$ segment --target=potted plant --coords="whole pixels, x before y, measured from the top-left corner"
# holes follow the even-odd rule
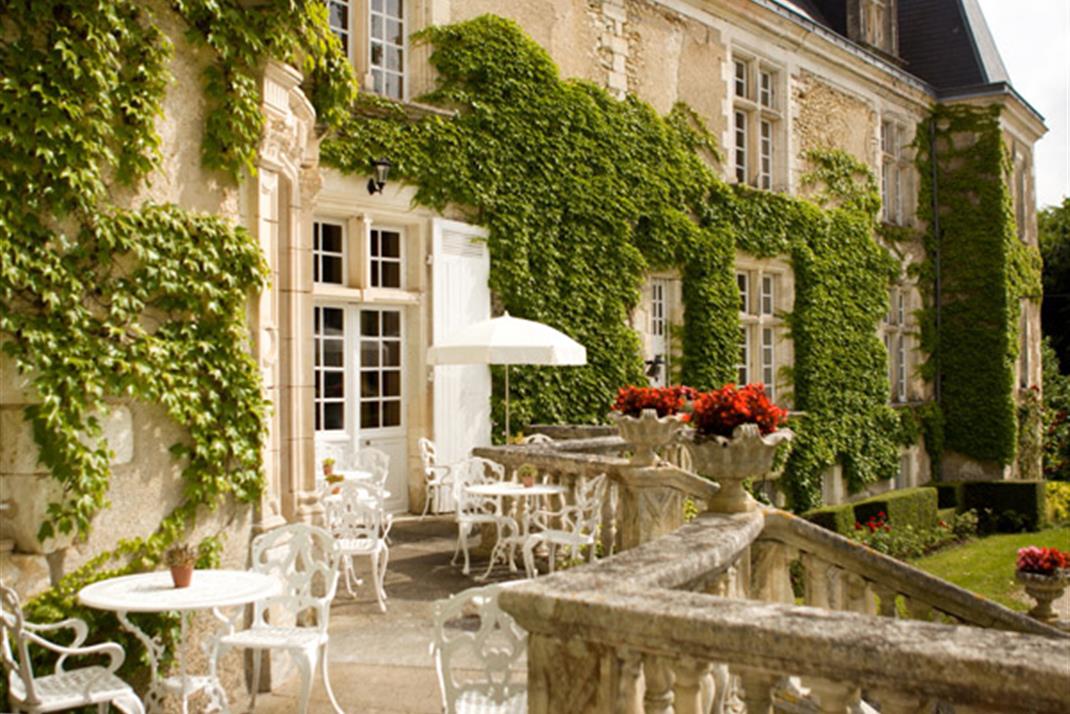
[[[617,424],[620,434],[633,448],[632,464],[643,466],[653,466],[658,460],[656,450],[672,442],[684,427],[685,419],[681,413],[690,399],[697,393],[690,387],[678,386],[661,388],[628,386],[620,389],[610,416]]]
[[[333,474],[333,469],[336,461],[333,457],[328,457],[323,459],[322,464],[323,472],[325,477],[329,482]]]
[[[173,582],[175,588],[184,588],[190,585],[195,563],[197,558],[196,550],[188,544],[181,544],[170,547],[165,554],[165,562],[169,566]]]
[[[1040,621],[1050,623],[1056,621],[1056,615],[1050,604],[1061,597],[1067,586],[1067,581],[1070,576],[1070,555],[1055,548],[1037,547],[1032,545],[1018,550],[1016,562],[1016,578],[1024,587],[1029,596],[1035,600],[1036,604],[1028,614]]]
[[[723,388],[698,395],[688,420],[694,429],[692,442],[689,446],[694,466],[698,473],[720,484],[721,490],[707,504],[711,511],[731,513],[751,511],[757,504],[744,488],[744,481],[768,474],[772,469],[777,446],[793,437],[793,432],[783,427],[787,419],[787,412],[769,401],[762,384],[751,384],[737,389],[734,384],[727,384]]]
[[[530,463],[523,463],[516,471],[517,476],[525,488],[529,488],[534,487],[535,479],[538,475],[538,471],[537,467]]]

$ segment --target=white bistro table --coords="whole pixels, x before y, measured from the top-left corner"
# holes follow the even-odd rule
[[[229,631],[233,629],[245,605],[280,594],[282,587],[278,579],[270,575],[248,571],[228,570],[195,570],[189,587],[175,589],[169,571],[162,571],[122,576],[93,583],[80,591],[78,597],[81,604],[96,609],[115,612],[122,626],[140,640],[148,652],[152,676],[150,688],[145,700],[149,711],[161,710],[166,695],[175,694],[181,698],[182,713],[188,712],[188,697],[199,690],[205,690],[215,711],[228,711],[226,695],[215,672],[215,653],[210,651],[210,670],[207,676],[188,676],[184,655],[189,613],[209,610]],[[165,649],[159,638],[151,638],[129,620],[128,613],[158,613],[174,611],[180,615],[180,635],[176,655],[179,672],[177,676],[159,677],[158,666]],[[221,612],[221,608],[234,608],[242,606],[230,619]]]
[[[473,484],[464,487],[466,491],[479,496],[497,498],[499,506],[498,513],[504,513],[502,499],[512,498],[523,504],[524,509],[532,509],[531,499],[542,497],[562,496],[569,491],[565,486],[549,484],[535,484],[528,486],[513,481],[498,481],[500,482]],[[487,570],[479,579],[482,580],[488,577],[499,557],[506,563],[508,546],[518,544],[507,538],[499,538],[491,552]],[[522,543],[527,534],[527,518],[521,518],[518,513],[517,523],[521,531],[516,537],[518,543]],[[484,530],[484,537],[490,531]]]

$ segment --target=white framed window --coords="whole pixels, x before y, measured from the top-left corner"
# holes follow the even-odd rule
[[[734,92],[737,97],[749,98],[748,84],[749,70],[748,63],[743,60],[737,59],[733,61],[734,69]]]
[[[751,330],[745,326],[740,328],[739,359],[736,365],[737,377],[737,386],[742,386],[748,384],[750,380],[751,344]]]
[[[402,289],[403,285],[403,233],[400,229],[388,228],[372,228],[369,233],[369,287]]]
[[[760,313],[764,316],[772,316],[774,313],[775,299],[775,276],[768,274],[763,274],[761,278]]]
[[[907,400],[907,368],[906,337],[902,332],[897,337],[896,362],[896,375],[895,379],[896,401],[903,402]]]
[[[888,309],[883,321],[882,331],[884,343],[888,357],[888,375],[891,401],[896,402],[908,401],[911,327],[909,323],[909,287],[905,285],[891,286],[888,295]]]
[[[651,323],[650,330],[652,335],[656,337],[663,337],[666,333],[666,284],[664,280],[654,279],[651,285],[651,308],[650,319]]]
[[[406,90],[406,18],[404,12],[404,0],[368,0],[370,4],[369,21],[369,62],[373,91],[389,98],[400,100],[404,99]]]
[[[346,240],[345,224],[321,220],[313,222],[313,282],[344,285],[346,280],[345,260]]]
[[[740,183],[746,183],[748,171],[748,130],[747,113],[736,110],[734,114],[734,130],[735,136],[734,165],[736,181]]]
[[[759,81],[758,102],[761,107],[770,109],[774,109],[774,73],[768,70],[759,70]]]
[[[736,276],[737,280],[737,286],[740,295],[739,312],[745,314],[749,312],[750,300],[750,275],[745,272],[738,272]]]
[[[773,126],[771,122],[764,120],[760,120],[760,144],[759,148],[760,152],[759,163],[759,187],[769,191],[772,187],[773,138]]]
[[[339,40],[347,57],[350,55],[350,23],[351,5],[349,0],[326,0],[329,26],[331,30]]]
[[[316,432],[346,432],[347,367],[346,360],[346,309],[336,306],[316,305],[314,309],[313,332],[314,344],[314,427]]]
[[[892,119],[883,119],[880,126],[881,152],[881,181],[882,217],[885,222],[902,225],[908,221],[907,202],[909,198],[909,183],[911,175],[911,160],[907,153],[909,150],[905,126]]]
[[[360,311],[360,380],[359,417],[361,430],[387,429],[402,426],[402,327],[401,310],[394,308],[381,309],[364,307]]]
[[[770,327],[763,327],[761,330],[762,337],[761,348],[761,379],[765,386],[765,390],[767,395],[771,400],[775,399],[775,340],[774,329]]]

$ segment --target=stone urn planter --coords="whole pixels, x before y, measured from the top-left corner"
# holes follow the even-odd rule
[[[633,453],[631,464],[637,466],[654,466],[658,461],[656,450],[673,442],[686,425],[678,414],[658,418],[656,409],[643,409],[639,417],[635,417],[614,412],[609,417],[615,422],[623,439],[632,447]]]
[[[1060,598],[1070,582],[1070,571],[1064,570],[1058,570],[1051,574],[1043,574],[1016,570],[1016,580],[1022,584],[1026,592],[1037,604],[1027,613],[1033,618],[1045,623],[1051,624],[1055,622],[1057,618],[1052,606],[1052,602]]]
[[[757,424],[747,423],[736,427],[731,438],[696,435],[688,447],[692,456],[693,466],[696,472],[720,485],[720,490],[707,504],[710,511],[724,513],[740,513],[754,510],[758,504],[743,487],[744,481],[766,475],[771,472],[776,451],[778,445],[791,439],[794,435],[790,429],[780,429],[763,437]]]

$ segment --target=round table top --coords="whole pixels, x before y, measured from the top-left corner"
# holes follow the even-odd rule
[[[565,494],[568,490],[566,486],[547,484],[537,484],[527,487],[520,483],[505,481],[501,482],[476,484],[465,487],[468,492],[479,495],[488,496],[508,496],[512,497],[523,496],[541,496]]]
[[[281,592],[281,584],[275,576],[250,571],[228,570],[194,570],[189,588],[175,588],[169,571],[158,571],[117,577],[90,584],[80,591],[78,597],[81,604],[95,609],[128,612],[153,612],[199,610],[242,605],[277,595]]]
[[[344,480],[352,480],[356,481],[363,480],[369,480],[374,476],[370,471],[355,469],[335,469],[334,474],[342,476]]]

